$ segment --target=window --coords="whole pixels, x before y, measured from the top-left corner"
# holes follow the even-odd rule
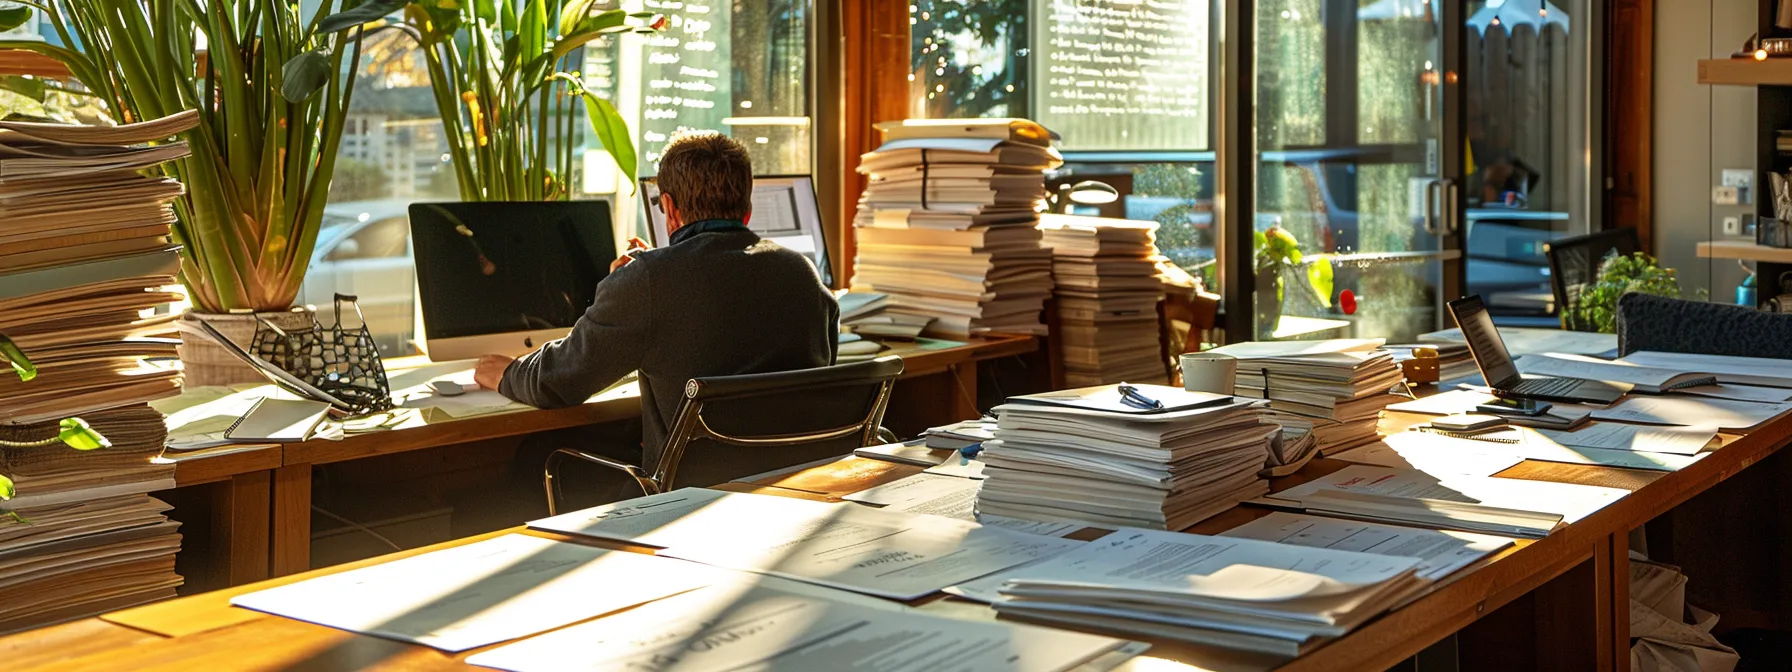
[[[324,261],[344,262],[385,259],[404,257],[408,250],[408,221],[404,216],[383,219],[372,223],[344,237],[328,241],[328,249],[324,255]]]
[[[1217,289],[1213,204],[1212,97],[1209,85],[1215,78],[1211,24],[1213,5],[1207,0],[1166,0],[1145,4],[1112,0],[917,0],[911,4],[910,108],[916,117],[1027,117],[1056,132],[1067,164],[1047,178],[1051,188],[1092,179],[1110,184],[1122,195],[1114,204],[1076,207],[1075,213],[1158,222],[1159,250],[1180,266],[1204,277],[1209,288]]]

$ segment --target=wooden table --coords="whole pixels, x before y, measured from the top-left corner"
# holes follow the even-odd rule
[[[316,440],[282,445],[230,446],[165,456],[176,465],[176,487],[203,486],[212,507],[210,565],[221,569],[224,585],[236,585],[310,569],[312,466],[630,419],[640,415],[638,386],[631,382],[604,393],[579,406],[552,410],[530,409],[457,418],[430,408],[411,415],[396,429],[347,435],[340,441]],[[905,370],[892,402],[895,412],[939,424],[976,414],[977,364],[986,360],[1028,353],[1038,349],[1037,337],[1005,335],[975,338],[962,342],[932,340],[890,344],[889,353],[903,357]],[[445,376],[470,381],[467,362],[435,364],[421,357],[394,359],[387,364],[395,394]]]
[[[1768,457],[1792,441],[1792,416],[1787,414],[1745,435],[1725,435],[1725,446],[1679,472],[1667,473],[1527,461],[1499,474],[1504,477],[1591,484],[1633,490],[1633,494],[1541,540],[1527,540],[1451,576],[1411,602],[1282,667],[1287,670],[1387,669],[1522,598],[1533,603],[1522,624],[1536,630],[1506,647],[1462,652],[1464,662],[1499,669],[1614,670],[1628,666],[1628,532]],[[449,655],[425,648],[357,635],[227,606],[230,596],[515,532],[601,546],[603,542],[565,538],[518,528],[114,613],[0,639],[0,654],[16,666],[46,665],[51,669],[192,669],[193,665],[220,667],[305,667],[309,669],[464,669],[465,654]],[[846,457],[834,463],[722,486],[726,489],[825,500],[915,473],[919,468]],[[1274,664],[1248,656],[1179,646],[1159,646],[1150,653],[1202,669],[1246,669]],[[1242,505],[1188,530],[1213,534],[1264,514],[1265,510]],[[1345,463],[1322,459],[1273,485],[1278,489],[1334,471]],[[1393,413],[1384,419],[1383,432],[1399,431],[1423,418]],[[985,608],[948,603],[923,607]]]

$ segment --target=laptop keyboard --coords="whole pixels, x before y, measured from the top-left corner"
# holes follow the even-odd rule
[[[1574,391],[1581,381],[1577,379],[1563,378],[1536,378],[1523,380],[1507,391],[1521,395],[1541,397],[1563,397]]]

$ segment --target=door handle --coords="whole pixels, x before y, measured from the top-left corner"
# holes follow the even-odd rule
[[[1444,235],[1459,235],[1461,211],[1460,206],[1460,185],[1453,179],[1446,178],[1442,180],[1444,184],[1444,202],[1443,223]]]
[[[1424,191],[1423,206],[1423,221],[1426,232],[1431,235],[1441,235],[1437,219],[1438,205],[1443,187],[1443,180],[1432,180],[1426,184]]]

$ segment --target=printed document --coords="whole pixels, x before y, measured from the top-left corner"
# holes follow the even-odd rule
[[[1629,493],[1625,490],[1576,484],[1491,477],[1448,475],[1440,478],[1422,472],[1369,466],[1351,466],[1310,482],[1270,495],[1267,499],[1298,502],[1309,496],[1326,491],[1340,491],[1404,499],[1430,499],[1560,515],[1564,522],[1573,523]]]
[[[730,573],[687,562],[634,553],[605,550],[522,535],[505,536],[233,597],[232,605],[359,633],[425,645],[449,652],[458,652],[530,635],[730,579]]]
[[[982,481],[923,473],[847,496],[846,500],[885,505],[882,510],[896,512],[942,516],[964,521],[978,522],[984,525],[1033,534],[1061,536],[1082,528],[1079,524],[1050,521],[1037,521],[993,515],[978,516],[975,512],[977,495],[981,488]]]
[[[614,671],[717,672],[740,670],[876,670],[880,672],[924,672],[934,670],[988,670],[998,672],[1058,672],[1113,653],[1130,643],[1107,637],[1000,622],[972,622],[907,611],[889,611],[744,584],[732,584],[700,590],[475,655],[467,663],[515,672],[578,670],[590,672]]]
[[[1716,436],[1716,429],[1709,427],[1655,427],[1606,422],[1594,423],[1575,431],[1536,430],[1538,434],[1560,445],[1592,448],[1690,455],[1701,452]]]
[[[1266,516],[1224,532],[1220,536],[1256,539],[1292,545],[1334,549],[1391,556],[1421,558],[1417,570],[1420,578],[1435,581],[1514,543],[1510,538],[1456,531],[1443,531],[1372,523],[1282,512],[1273,512]]]
[[[1593,419],[1651,424],[1702,427],[1736,430],[1749,429],[1792,409],[1792,403],[1762,403],[1714,398],[1673,395],[1667,396],[1645,396],[1629,395],[1616,405],[1593,411]]]

